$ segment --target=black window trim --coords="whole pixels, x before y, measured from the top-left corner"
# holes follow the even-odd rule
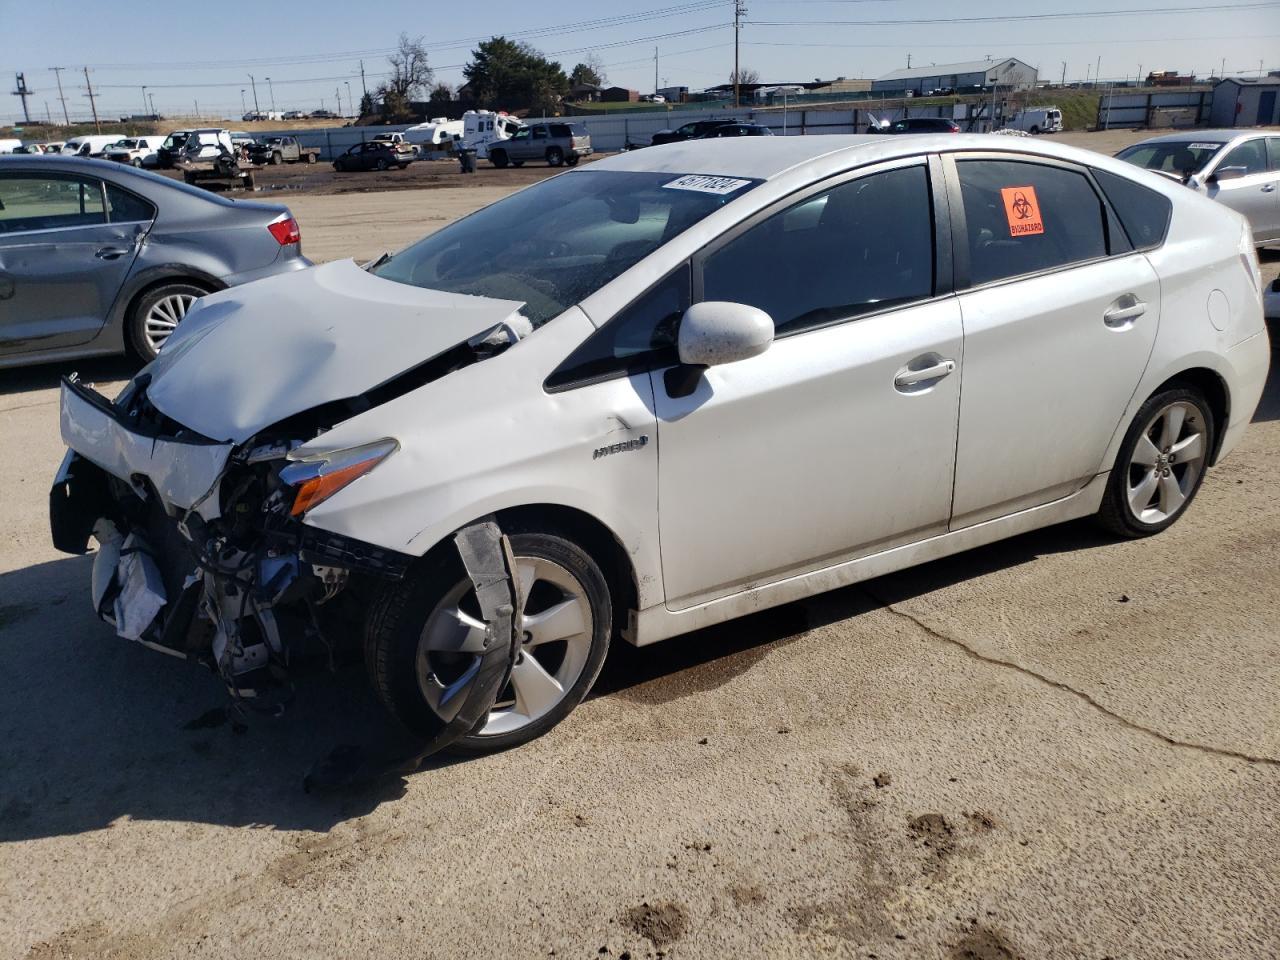
[[[958,293],[966,293],[1076,269],[1127,256],[1142,255],[1140,251],[1128,236],[1110,202],[1087,166],[1053,157],[1025,153],[984,150],[956,150],[946,152],[941,156],[951,207],[951,225],[955,288]],[[1072,262],[1041,270],[1004,277],[978,284],[972,283],[968,249],[967,223],[956,160],[974,161],[1018,162],[1057,168],[1082,175],[1094,193],[1101,209],[1106,251],[1102,256]],[[1118,231],[1128,244],[1128,249],[1117,249],[1112,237]],[[1155,249],[1149,246],[1143,250]]]
[[[112,181],[104,183],[104,209],[107,223],[114,224],[153,223],[158,216],[159,212],[157,204],[133,190],[129,189],[118,183]],[[141,202],[145,203],[152,211],[152,215],[148,218],[141,220],[134,219],[124,220],[118,220],[112,217],[107,187],[113,187]]]
[[[691,282],[690,303],[700,302],[703,296],[702,267],[708,257],[755,225],[811,197],[857,179],[894,170],[924,166],[929,184],[933,227],[934,285],[933,296],[816,324],[781,334],[779,340],[917,307],[955,297],[958,291],[954,281],[954,229],[952,225],[952,206],[944,180],[944,171],[938,153],[921,153],[869,162],[838,172],[799,188],[776,200],[710,241],[617,310],[582,342],[588,342],[682,269],[688,268]],[[654,350],[618,360],[613,368],[552,385],[551,381],[561,374],[568,357],[561,361],[543,382],[544,392],[556,393],[671,366],[673,359],[669,350]]]

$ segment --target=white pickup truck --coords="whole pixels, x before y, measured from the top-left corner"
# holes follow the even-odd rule
[[[1063,131],[1063,121],[1060,109],[1055,106],[1044,106],[1025,109],[1017,113],[1005,124],[1005,128],[1025,131],[1034,135],[1046,133],[1057,133]]]
[[[160,136],[144,136],[123,139],[106,149],[105,154],[106,159],[139,167],[154,167],[158,165],[158,151],[166,138]]]

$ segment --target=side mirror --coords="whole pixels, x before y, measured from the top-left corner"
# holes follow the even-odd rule
[[[669,368],[665,376],[665,384],[668,395],[673,398],[689,396],[696,388],[703,370],[708,367],[744,360],[762,353],[772,343],[775,331],[772,319],[764,311],[744,304],[714,301],[694,304],[682,315],[677,340],[677,349],[681,366]]]
[[[1230,166],[1220,168],[1209,177],[1209,182],[1213,183],[1238,179],[1248,175],[1248,168],[1243,166]]]
[[[775,331],[773,322],[769,315],[760,309],[740,303],[711,301],[694,304],[683,314],[678,335],[678,354],[682,365],[707,367],[735,362],[753,357],[765,351],[773,341]]]

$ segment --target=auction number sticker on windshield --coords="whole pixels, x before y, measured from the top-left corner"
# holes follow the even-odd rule
[[[1194,142],[1189,145],[1189,149],[1194,150],[1204,150],[1215,151],[1221,147],[1222,143],[1210,142]]]
[[[685,175],[665,184],[663,188],[684,190],[722,195],[726,195],[736,191],[749,184],[750,180],[720,176],[702,175]]]
[[[1043,234],[1045,230],[1034,186],[1025,186],[1001,188],[1001,192],[1011,237],[1016,237]]]

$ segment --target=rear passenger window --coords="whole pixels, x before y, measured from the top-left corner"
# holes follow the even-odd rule
[[[1123,177],[1094,168],[1093,174],[1119,217],[1125,231],[1136,249],[1143,250],[1155,247],[1163,242],[1171,218],[1172,204],[1168,198],[1157,192]]]
[[[961,160],[957,162],[965,216],[971,285],[977,285],[1100,258],[1108,254],[1103,204],[1086,177],[1072,170],[1019,161]]]
[[[1280,138],[1273,137],[1267,139],[1267,147],[1269,155],[1270,165],[1270,169],[1275,172],[1280,172]]]
[[[703,268],[703,300],[740,302],[760,308],[773,318],[777,332],[781,335],[932,297],[934,259],[933,230],[928,177],[923,165],[863,177],[814,196],[757,224],[708,257]]]
[[[0,177],[0,232],[21,232],[91,226],[106,223],[106,218],[100,182],[71,176],[23,175]]]
[[[1268,167],[1266,149],[1263,139],[1259,138],[1245,142],[1236,147],[1226,155],[1216,169],[1220,170],[1226,167],[1243,167],[1246,171],[1246,175],[1251,175],[1266,172]]]
[[[113,223],[151,221],[155,216],[155,208],[147,201],[112,184],[107,184],[107,200],[110,219]]]

